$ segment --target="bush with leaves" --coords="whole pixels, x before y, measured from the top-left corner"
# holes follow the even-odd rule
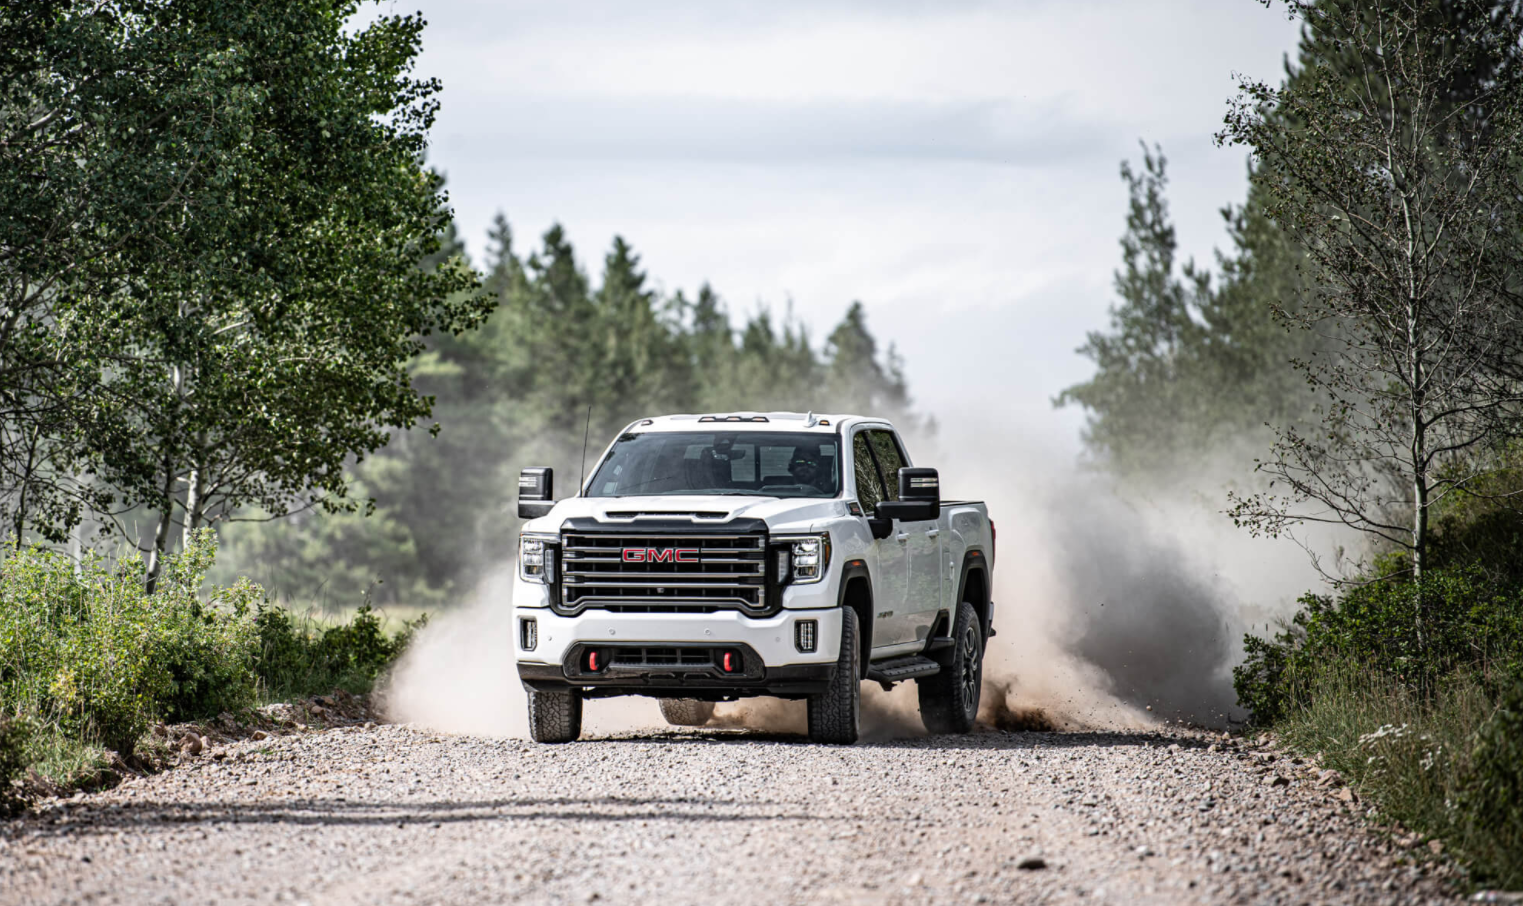
[[[340,688],[354,693],[366,692],[409,644],[415,631],[426,623],[426,616],[405,624],[395,636],[389,638],[378,615],[366,604],[347,622],[325,626],[309,616],[298,616],[274,606],[261,608],[255,620],[259,637],[258,675],[265,695],[274,698],[300,697]]]
[[[1302,608],[1287,627],[1272,638],[1245,637],[1245,662],[1234,670],[1234,683],[1240,704],[1249,710],[1255,723],[1266,726],[1286,716],[1296,706],[1305,704],[1326,671],[1353,665],[1422,693],[1430,693],[1454,672],[1473,667],[1489,677],[1523,676],[1523,589],[1496,582],[1478,567],[1468,566],[1430,572],[1420,587],[1413,581],[1389,580],[1348,588],[1340,596],[1308,595],[1301,599]],[[1414,618],[1421,599],[1430,617],[1419,635]]]
[[[1486,836],[1488,862],[1506,867],[1498,878],[1511,887],[1523,880],[1523,681],[1511,686],[1477,736],[1464,791],[1459,802],[1459,808]]]
[[[22,719],[0,716],[0,816],[5,816],[17,810],[23,800],[13,781],[20,778],[28,763],[26,755],[27,745],[30,734],[28,722]]]
[[[202,532],[187,550],[171,559],[157,590],[150,594],[143,589],[143,565],[137,556],[124,557],[112,565],[93,555],[78,562],[42,549],[21,550],[0,563],[0,696],[9,710],[37,723],[41,730],[128,753],[153,720],[185,720],[246,708],[255,702],[256,635],[252,611],[262,592],[247,581],[214,590],[204,601],[200,593],[204,575],[216,553],[211,532]]]

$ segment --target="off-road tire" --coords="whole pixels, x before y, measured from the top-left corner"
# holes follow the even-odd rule
[[[978,710],[982,675],[983,637],[981,623],[974,608],[969,602],[961,602],[957,608],[952,635],[954,646],[939,659],[942,668],[939,673],[916,680],[922,722],[930,734],[964,734],[973,728]]]
[[[834,673],[825,692],[808,696],[807,703],[808,735],[810,740],[817,743],[848,745],[856,742],[859,735],[861,703],[861,660],[858,620],[855,610],[843,607],[840,649]]]
[[[579,691],[542,691],[527,689],[530,738],[539,743],[564,743],[578,739],[581,732],[583,701]]]
[[[705,725],[713,715],[716,703],[691,699],[663,699],[658,700],[662,715],[669,724],[675,726],[697,727]]]

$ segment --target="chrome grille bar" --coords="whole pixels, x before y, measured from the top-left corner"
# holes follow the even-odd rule
[[[556,610],[570,614],[591,608],[623,610],[632,606],[673,611],[711,612],[717,609],[732,609],[755,614],[768,613],[766,537],[763,533],[732,534],[676,531],[671,533],[567,530],[562,537],[562,573]],[[639,558],[626,559],[626,551],[640,550]],[[678,552],[687,559],[678,562]]]

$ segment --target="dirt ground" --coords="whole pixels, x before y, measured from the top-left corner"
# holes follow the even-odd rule
[[[1423,846],[1404,849],[1359,821],[1360,802],[1333,777],[1241,742],[1187,730],[1126,733],[1008,732],[986,729],[969,736],[908,739],[837,748],[809,745],[799,737],[730,730],[620,734],[551,748],[517,740],[445,735],[384,723],[292,732],[218,745],[163,773],[128,780],[112,790],[43,803],[33,815],[0,824],[0,902],[21,904],[406,903],[979,903],[1413,903],[1455,900]]]

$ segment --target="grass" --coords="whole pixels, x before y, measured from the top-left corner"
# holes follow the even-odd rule
[[[105,750],[100,746],[56,732],[45,732],[34,733],[26,750],[29,767],[44,778],[65,787],[76,787],[108,766]]]
[[[1475,797],[1479,787],[1475,763],[1478,741],[1498,713],[1499,697],[1487,677],[1471,672],[1454,673],[1429,696],[1418,695],[1399,682],[1354,669],[1328,670],[1307,700],[1274,724],[1274,729],[1290,748],[1320,755],[1323,764],[1337,770],[1373,807],[1372,816],[1442,841],[1445,850],[1467,865],[1474,881],[1510,889],[1523,886],[1523,841],[1516,818],[1488,816]]]
[[[142,560],[131,556],[113,562],[92,555],[77,563],[56,552],[36,547],[0,554],[0,812],[15,805],[11,781],[31,770],[64,787],[93,784],[103,773],[109,749],[129,760],[153,724],[209,720],[226,711],[237,715],[262,702],[297,699],[341,689],[355,694],[367,692],[401,653],[425,618],[378,614],[365,607],[338,614],[293,614],[268,602],[259,588],[243,579],[231,586],[206,588],[204,578],[215,557],[214,536],[205,531],[185,550],[169,557],[155,592],[144,589]]]
[[[349,623],[363,610],[367,609],[365,605],[353,607],[332,608],[298,607],[288,602],[280,605],[309,632],[319,632],[324,629]],[[416,624],[427,621],[429,611],[426,607],[393,604],[383,607],[368,608],[380,622],[381,631],[390,638],[408,632]]]

